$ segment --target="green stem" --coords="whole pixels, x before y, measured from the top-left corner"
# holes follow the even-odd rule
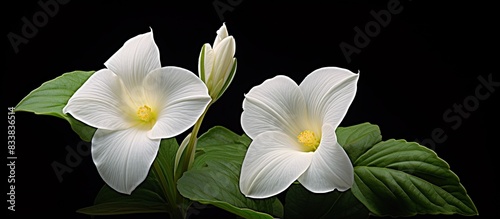
[[[183,209],[179,206],[176,204],[179,203],[179,197],[182,198],[182,197],[179,193],[176,188],[176,184],[172,182],[168,182],[170,178],[169,177],[164,175],[158,162],[154,162],[153,165],[153,169],[158,179],[161,183],[161,187],[163,191],[164,195],[167,199],[169,210],[170,208],[169,213],[171,218],[176,219],[182,219],[186,218],[186,214],[185,209]]]
[[[174,181],[171,187],[175,189],[175,192],[170,190],[169,194],[176,194],[172,199],[169,195],[169,203],[176,203],[177,205],[173,207],[178,209],[171,209],[175,212],[180,212],[182,215],[172,215],[173,218],[177,218],[177,216],[182,216],[178,218],[185,218],[186,216],[187,210],[191,203],[192,202],[188,200],[181,195],[176,188],[177,188],[177,182],[184,172],[188,171],[192,166],[193,161],[194,163],[194,157],[196,150],[197,136],[203,120],[209,108],[213,102],[210,102],[203,113],[194,125],[188,144],[182,156],[181,155],[181,160],[174,175]]]
[[[203,120],[209,108],[212,104],[214,102],[210,102],[210,103],[205,109],[205,110],[195,124],[191,133],[191,134],[188,145],[185,150],[186,154],[185,154],[184,158],[188,160],[182,160],[183,165],[180,172],[181,174],[190,169],[194,160],[194,156],[196,151],[197,136]]]

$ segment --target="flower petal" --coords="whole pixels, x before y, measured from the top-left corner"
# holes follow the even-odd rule
[[[121,193],[130,194],[148,175],[149,169],[155,158],[159,149],[160,139],[148,139],[146,130],[132,128],[127,130],[113,131],[98,129],[93,137],[91,150],[93,160],[102,179],[112,188]]]
[[[350,188],[353,184],[354,178],[353,166],[347,154],[341,146],[337,142],[335,130],[332,125],[326,123],[323,127],[321,143],[318,148],[314,153],[311,164],[307,170],[302,174],[298,180],[305,188],[312,192],[319,193],[324,193],[332,191],[337,188],[340,191],[344,191]]]
[[[208,85],[213,82],[210,81],[211,75],[213,68],[215,57],[214,51],[210,45],[211,44],[204,44],[199,59],[199,68],[198,70],[200,78],[202,78],[202,74],[201,76],[202,70],[204,75],[203,78],[204,82]]]
[[[231,36],[225,38],[216,46],[214,46],[215,58],[215,65],[213,71],[213,77],[215,81],[222,81],[223,85],[229,75],[232,69],[233,62],[233,58],[235,54],[236,44],[234,38]],[[216,84],[220,82],[215,82]]]
[[[105,62],[105,66],[119,76],[123,81],[126,87],[132,90],[136,87],[141,85],[142,81],[146,75],[152,71],[161,67],[158,45],[155,44],[152,31],[147,33],[136,36],[130,39],[113,55]]]
[[[245,97],[243,104],[243,112],[241,118],[242,127],[246,134],[252,139],[262,133],[269,131],[279,131],[287,134],[295,138],[298,134],[306,128],[305,121],[301,120],[307,112],[304,98],[297,84],[291,79],[285,76],[278,76],[267,80],[260,85],[253,87]]]
[[[74,117],[90,126],[100,129],[116,130],[128,128],[132,126],[132,122],[128,119],[131,112],[127,102],[123,96],[126,95],[120,78],[108,69],[103,69],[96,72],[72,95],[67,104],[63,109],[63,113],[69,113]]]
[[[211,100],[205,85],[195,74],[185,69],[177,67],[165,67],[151,72],[146,78],[144,82],[145,94],[147,101],[154,109],[158,111],[157,119],[156,123],[149,134],[150,138],[168,138],[173,137],[183,132],[193,125],[202,114]]]
[[[227,26],[226,28],[225,23],[223,23],[221,27],[217,30],[217,35],[214,41],[213,46],[216,47],[220,42],[222,40],[227,37],[228,37],[229,33],[228,35]]]
[[[257,198],[266,198],[280,193],[286,189],[309,167],[313,153],[300,151],[296,141],[284,133],[271,131],[263,133],[257,136],[250,145],[243,162],[240,177],[240,189],[242,193],[248,197]]]
[[[356,91],[359,74],[354,74],[348,70],[334,67],[327,67],[325,68],[321,68],[308,75],[299,86],[304,96],[307,103],[309,116],[312,121],[319,121],[322,123],[328,123],[336,129],[346,114],[348,109],[354,98]]]

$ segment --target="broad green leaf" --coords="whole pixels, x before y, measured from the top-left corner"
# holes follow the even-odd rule
[[[290,187],[286,194],[285,204],[285,218],[288,219],[317,218],[340,219],[360,219],[369,217],[369,210],[355,198],[350,189],[344,192],[340,192],[336,190],[332,192],[319,194],[310,192],[301,185],[297,184]]]
[[[382,137],[378,126],[368,123],[364,123],[360,124],[347,127],[338,127],[336,131],[338,142],[344,149],[347,153],[352,162],[357,159],[360,155],[364,153],[370,148],[377,143],[381,141]]]
[[[141,213],[160,213],[158,212],[170,213],[174,210],[177,210],[176,204],[172,205],[169,203],[176,203],[175,198],[176,191],[173,182],[173,167],[175,154],[178,148],[176,140],[173,138],[162,140],[158,154],[145,181],[142,183],[129,195],[122,194],[117,192],[106,185],[99,192],[95,200],[95,205],[77,210],[78,212],[91,215],[111,215]]]
[[[184,173],[178,182],[178,191],[185,197],[203,204],[210,204],[245,218],[273,218],[273,216],[282,217],[283,213],[283,207],[277,198],[259,199],[253,199],[247,198],[239,191],[239,176],[242,162],[250,141],[248,137],[238,135],[222,127],[214,127],[199,138],[197,146],[197,154],[192,169]]]
[[[48,115],[58,117],[67,120],[70,124],[73,130],[79,135],[82,140],[89,142],[91,139],[96,129],[86,125],[70,116],[63,113],[62,110],[67,103],[69,99],[76,91],[95,71],[74,71],[72,72],[66,73],[52,80],[46,82],[31,92],[19,102],[15,109],[17,111],[21,111],[32,112],[41,115]]]
[[[354,161],[355,182],[351,190],[356,197],[374,214],[378,216],[412,216],[418,214],[447,214],[478,215],[477,209],[456,175],[450,169],[449,165],[431,150],[416,143],[393,139],[377,143]]]

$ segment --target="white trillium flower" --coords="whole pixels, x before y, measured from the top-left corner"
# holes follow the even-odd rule
[[[240,177],[240,191],[248,197],[257,198],[264,198],[279,194],[288,188],[296,179],[308,190],[315,193],[326,193],[334,190],[345,191],[352,186],[354,178],[353,166],[347,154],[338,143],[335,131],[344,117],[355,96],[357,83],[358,75],[344,69],[332,67],[317,69],[307,76],[299,86],[291,79],[285,76],[278,76],[267,80],[262,84],[251,89],[245,97],[241,119],[242,127],[247,135],[253,140],[249,147],[243,162]]]
[[[95,72],[74,94],[63,109],[63,113],[69,113],[77,119],[97,129],[92,139],[91,151],[93,160],[102,179],[112,188],[119,192],[129,194],[145,179],[157,154],[161,138],[171,138],[180,134],[192,126],[197,120],[211,100],[206,87],[200,79],[193,73],[185,69],[177,67],[161,67],[158,47],[155,45],[152,31],[130,39],[112,56],[105,63],[106,68]]]
[[[223,24],[217,32],[217,34],[212,47],[209,43],[204,44],[200,53],[198,69],[200,78],[203,80],[208,88],[210,96],[213,98],[213,101],[217,100],[225,91],[233,79],[237,64],[236,58],[234,58],[236,46],[234,38],[228,34],[225,24]]]

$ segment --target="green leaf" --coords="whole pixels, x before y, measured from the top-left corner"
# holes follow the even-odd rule
[[[179,146],[175,138],[171,138],[169,139],[163,139],[161,142],[159,151],[156,159],[151,169],[157,177],[161,188],[163,192],[163,196],[167,201],[170,205],[170,213],[175,215],[179,214],[185,214],[184,210],[189,207],[190,203],[179,194],[176,187],[174,171],[175,161],[176,154],[179,148]],[[180,203],[178,199],[182,199],[182,206],[176,206]]]
[[[70,124],[73,130],[79,135],[82,140],[89,142],[91,139],[96,129],[86,125],[70,116],[63,113],[62,110],[67,103],[69,99],[76,91],[95,71],[74,71],[72,72],[66,73],[52,80],[46,82],[31,92],[19,102],[15,109],[17,111],[21,111],[32,112],[41,115],[48,115],[58,117],[67,120]]]
[[[242,162],[249,144],[251,140],[246,136],[240,136],[222,127],[214,127],[199,138],[197,146],[197,154],[192,169],[184,173],[178,182],[178,191],[185,197],[203,204],[210,204],[245,218],[273,218],[273,216],[282,217],[283,213],[283,207],[276,197],[265,199],[253,199],[247,198],[239,191],[239,176]]]
[[[158,154],[145,181],[138,186],[130,195],[122,194],[117,192],[106,185],[101,189],[96,198],[94,206],[79,209],[78,212],[90,215],[111,215],[141,213],[160,213],[158,212],[171,213],[178,210],[176,205],[175,198],[176,190],[173,181],[173,167],[175,156],[178,146],[175,138],[162,140]],[[174,203],[173,205],[169,203]]]
[[[374,214],[378,216],[412,216],[418,214],[447,214],[478,215],[477,209],[461,184],[458,177],[451,171],[448,164],[437,156],[432,150],[413,142],[393,139],[376,144],[354,161],[355,182],[352,188],[353,194]]]
[[[340,219],[360,219],[369,217],[369,210],[355,198],[350,189],[344,192],[340,192],[336,190],[332,192],[319,194],[310,192],[301,185],[297,184],[290,187],[286,194],[285,204],[285,218],[288,219],[317,218]]]
[[[336,131],[338,142],[344,149],[352,162],[369,149],[374,145],[382,140],[382,138],[379,127],[375,125],[368,123],[363,123],[361,124],[355,125],[347,127],[338,127]]]
[[[131,195],[122,194],[117,192],[106,185],[100,190],[95,200],[95,204],[92,206],[80,209],[77,212],[90,215],[116,215],[123,214],[146,213],[150,213],[169,212],[168,204],[164,198],[156,176],[150,172],[150,174],[142,184],[133,191]]]

